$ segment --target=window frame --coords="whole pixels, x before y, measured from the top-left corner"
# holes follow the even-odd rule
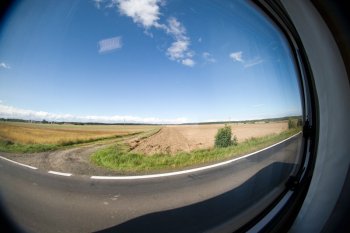
[[[302,158],[300,166],[296,174],[291,175],[289,179],[285,185],[285,189],[276,200],[271,203],[267,208],[236,231],[237,232],[286,232],[292,225],[302,206],[310,185],[316,161],[318,139],[319,125],[319,111],[317,93],[310,64],[305,50],[297,31],[283,6],[280,1],[268,0],[252,0],[252,4],[256,6],[260,10],[279,28],[286,38],[292,52],[295,62],[299,78],[299,85],[301,92],[301,96],[303,112],[303,128],[302,132],[303,138],[302,143],[301,154]]]
[[[299,83],[300,87],[303,112],[303,120],[304,124],[303,129],[302,158],[301,165],[295,176],[291,176],[287,183],[285,189],[276,200],[271,203],[268,207],[259,214],[237,230],[236,232],[244,232],[255,229],[265,232],[282,232],[286,231],[290,228],[302,205],[308,191],[310,185],[313,172],[315,165],[317,149],[319,123],[318,114],[318,103],[316,90],[310,65],[306,53],[299,36],[285,9],[279,1],[267,0],[251,0],[253,4],[269,17],[279,28],[283,33],[288,42],[294,57],[297,70],[300,78]],[[5,223],[8,220],[11,224],[11,219],[5,219]]]

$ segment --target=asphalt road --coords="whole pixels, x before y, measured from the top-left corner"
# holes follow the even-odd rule
[[[222,166],[187,174],[165,177],[136,180],[95,180],[88,176],[60,176],[42,171],[23,167],[0,158],[0,191],[3,209],[20,229],[30,232],[178,232],[202,232],[209,229],[214,229],[224,223],[229,219],[234,219],[238,223],[268,203],[258,201],[265,199],[272,198],[283,186],[298,159],[298,155],[301,141],[300,135],[278,145],[253,155]]]

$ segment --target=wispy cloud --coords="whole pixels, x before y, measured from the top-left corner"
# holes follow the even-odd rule
[[[158,30],[162,30],[174,39],[170,46],[166,49],[166,54],[170,60],[173,60],[187,66],[194,66],[195,62],[193,59],[194,52],[190,50],[190,46],[191,42],[190,38],[186,35],[186,28],[174,17],[168,17],[165,23],[160,22],[160,14],[161,16],[160,7],[166,2],[162,0],[111,0],[105,2],[107,8],[116,7],[121,14],[132,18],[133,22],[145,29],[145,33],[153,38],[153,34],[149,30],[153,28]]]
[[[189,42],[185,40],[180,40],[173,42],[171,46],[167,49],[167,54],[171,60],[180,60],[185,57],[185,52],[188,50]]]
[[[122,39],[119,35],[118,37],[114,37],[101,40],[98,42],[99,48],[99,53],[104,53],[109,52],[113,50],[120,49],[122,46]]]
[[[95,4],[96,8],[100,9],[101,7],[101,3],[104,1],[102,0],[93,0],[94,4]]]
[[[192,59],[188,58],[187,58],[183,60],[182,59],[182,64],[188,66],[192,67],[196,64],[195,63]]]
[[[207,63],[214,63],[216,62],[216,58],[215,60],[212,55],[208,52],[204,52],[203,51],[202,56]]]
[[[229,54],[229,56],[233,61],[240,62],[244,62],[243,58],[242,57],[243,52],[241,51],[237,52],[234,52]]]
[[[11,69],[11,66],[3,62],[0,63],[0,68],[7,69]]]
[[[167,50],[167,54],[171,60],[175,60],[182,63],[182,64],[193,67],[195,63],[192,58],[194,54],[193,52],[189,50],[190,40],[187,36],[185,27],[175,18],[171,16],[168,20],[168,24],[164,28],[168,34],[170,34],[175,40],[172,44]]]
[[[186,34],[186,30],[184,26],[175,18],[174,17],[170,17],[168,20],[168,27],[165,28],[167,32],[173,36],[178,40],[183,40],[187,39]]]
[[[134,116],[113,115],[111,116],[102,116],[90,115],[86,116],[67,114],[56,114],[43,111],[37,111],[22,109],[11,106],[5,105],[0,103],[0,118],[12,118],[30,120],[35,120],[42,121],[40,120],[55,121],[78,122],[87,122],[110,123],[134,123],[157,124],[179,124],[189,122],[188,118],[182,118],[164,119],[153,117],[145,117],[145,118]]]
[[[248,61],[244,64],[244,68],[248,68],[259,64],[263,62],[264,60],[258,57],[257,57],[253,59]]]
[[[263,62],[264,61],[263,59],[259,57],[255,57],[254,59],[243,59],[243,52],[241,51],[237,52],[234,52],[229,54],[229,56],[234,62],[238,62],[242,63],[244,68],[248,68],[259,64]]]

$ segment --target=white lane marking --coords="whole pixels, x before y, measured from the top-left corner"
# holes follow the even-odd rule
[[[288,138],[284,140],[265,148],[255,152],[236,158],[226,161],[215,164],[193,169],[186,170],[175,172],[166,173],[160,174],[145,175],[133,176],[93,176],[89,177],[92,179],[107,180],[130,180],[145,179],[156,178],[172,176],[191,173],[205,170],[221,166],[234,162],[241,159],[246,158],[253,155],[269,149],[276,146],[301,134],[301,132],[299,132],[299,133]]]
[[[1,159],[11,162],[18,165],[32,169],[38,169],[35,167],[31,166],[17,162],[6,158],[2,156],[0,156]]]
[[[65,173],[53,171],[48,171],[48,173],[62,176],[72,176],[72,174],[70,173]]]

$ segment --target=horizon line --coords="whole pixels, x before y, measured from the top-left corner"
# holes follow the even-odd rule
[[[88,125],[182,125],[205,124],[215,124],[230,123],[253,122],[259,121],[278,120],[286,120],[289,118],[293,118],[302,117],[302,115],[285,115],[285,116],[265,118],[248,119],[242,120],[232,120],[204,121],[192,122],[178,123],[155,123],[133,122],[96,122],[92,121],[88,122],[88,121],[84,122],[74,121],[66,121],[44,120],[46,119],[40,120],[35,120],[19,118],[6,118],[0,117],[0,121],[18,122],[33,123],[56,124],[65,124]]]

